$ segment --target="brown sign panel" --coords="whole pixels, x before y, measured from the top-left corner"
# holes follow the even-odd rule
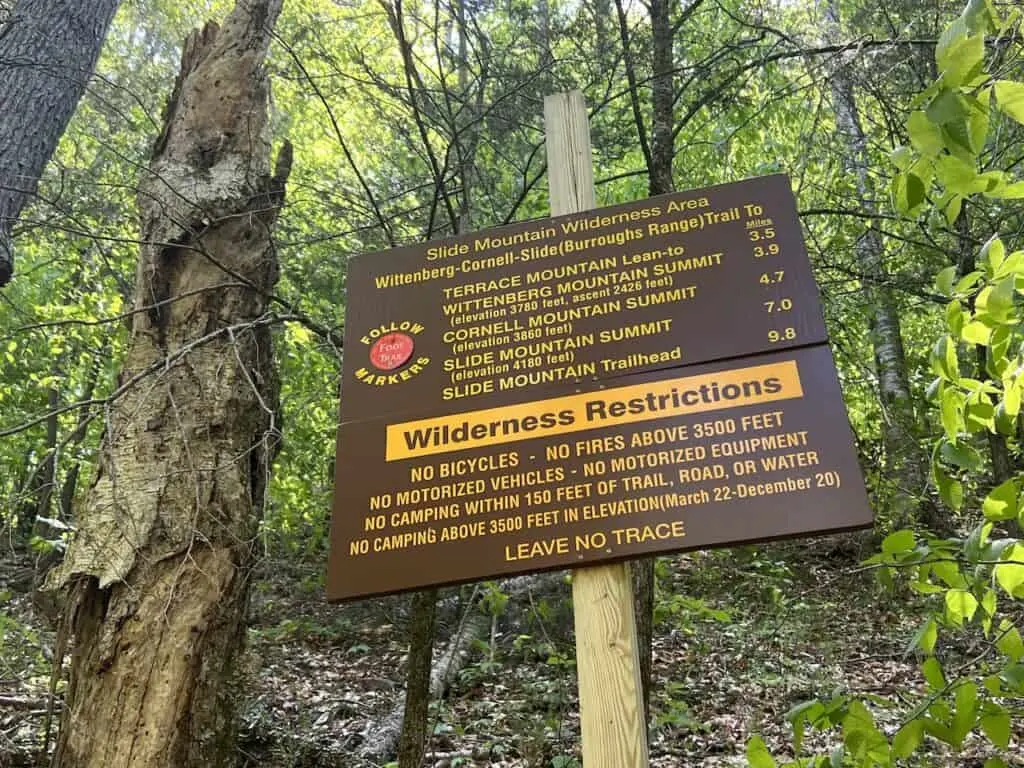
[[[742,358],[619,376],[568,389],[559,382],[536,388],[518,402],[407,416],[400,414],[343,423],[339,429],[335,500],[327,591],[329,599],[350,599],[427,586],[550,569],[582,566],[641,555],[849,529],[870,525],[872,519],[830,350],[822,344]]]
[[[581,214],[538,220],[353,258],[349,265],[341,422],[398,414],[433,416],[521,402],[548,393],[568,393],[634,374],[825,342],[826,332],[788,178],[777,175],[658,197]]]

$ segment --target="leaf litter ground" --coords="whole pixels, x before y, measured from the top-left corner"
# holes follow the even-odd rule
[[[906,650],[925,613],[921,597],[883,592],[847,553],[842,538],[686,555],[660,559],[650,746],[652,768],[723,768],[743,765],[746,740],[758,733],[779,759],[792,759],[792,735],[785,714],[804,700],[845,692],[911,701],[924,691],[917,657]],[[408,599],[398,596],[337,607],[323,602],[319,568],[266,562],[254,590],[248,641],[237,681],[241,718],[240,765],[274,768],[368,768],[381,765],[357,757],[376,726],[402,699]],[[508,603],[493,622],[490,634],[477,642],[446,698],[431,708],[431,735],[425,767],[580,768],[579,731],[568,584],[549,578],[525,598]],[[17,635],[9,627],[1,661],[8,671],[0,682],[0,766],[35,764],[44,716],[47,678],[39,662],[52,652],[52,634],[39,625],[27,601],[9,597],[0,610],[21,624]],[[992,752],[980,739],[955,757],[933,743],[915,765],[979,767]],[[444,591],[439,611],[441,639],[453,633],[474,592],[466,587]],[[872,707],[878,724],[889,735],[899,727],[901,711],[880,706],[880,697]],[[1018,722],[1009,749],[1001,754],[1010,765],[1024,766],[1024,735]],[[978,651],[965,637],[963,648],[953,643],[939,649],[952,664]],[[833,748],[835,735],[808,734],[805,748],[820,753]]]

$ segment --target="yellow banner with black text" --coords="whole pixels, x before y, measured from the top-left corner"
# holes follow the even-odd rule
[[[795,359],[693,376],[677,377],[591,392],[387,425],[386,461],[395,461],[621,425],[797,398],[804,395]]]

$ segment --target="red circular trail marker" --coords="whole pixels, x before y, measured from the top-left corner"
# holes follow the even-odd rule
[[[380,370],[390,371],[400,367],[411,358],[414,348],[414,342],[412,337],[404,333],[395,332],[386,334],[374,342],[370,350],[370,359],[372,364]]]

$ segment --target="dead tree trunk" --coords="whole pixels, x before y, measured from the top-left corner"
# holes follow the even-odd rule
[[[17,0],[6,17],[0,30],[0,288],[12,277],[14,265],[11,230],[26,203],[36,191],[38,180],[55,149],[91,76],[119,0]]]
[[[61,768],[154,768],[228,765],[233,759],[235,725],[227,683],[242,634],[256,534],[276,439],[277,388],[272,364],[268,294],[277,280],[278,268],[270,231],[281,204],[291,153],[286,145],[272,176],[267,118],[268,83],[263,62],[282,0],[239,0],[221,29],[212,22],[186,39],[180,74],[167,109],[165,126],[138,194],[143,242],[136,281],[135,314],[118,397],[110,408],[96,479],[77,518],[78,534],[50,587],[71,586],[68,614],[75,640],[68,693],[55,762]]]

